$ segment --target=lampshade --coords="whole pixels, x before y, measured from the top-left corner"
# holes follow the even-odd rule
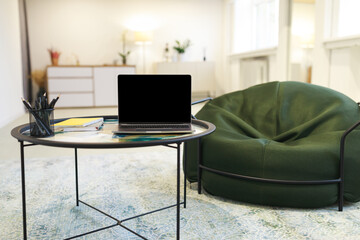
[[[307,34],[309,35],[305,35],[300,37],[301,41],[301,47],[304,48],[313,48],[314,44],[314,35],[312,34]]]
[[[142,31],[140,32],[135,32],[134,35],[135,39],[135,43],[151,43],[153,38],[152,33],[151,31]]]

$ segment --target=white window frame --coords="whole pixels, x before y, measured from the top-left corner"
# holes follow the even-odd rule
[[[360,46],[360,33],[355,35],[342,36],[338,36],[339,13],[340,7],[340,0],[327,0],[325,3],[325,18],[324,25],[325,29],[324,30],[324,39],[323,44],[325,48],[330,50],[332,49],[347,48],[355,46]]]

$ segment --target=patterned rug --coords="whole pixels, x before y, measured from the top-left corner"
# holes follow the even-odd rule
[[[196,182],[187,188],[187,209],[181,208],[181,239],[285,239],[360,239],[360,204],[346,204],[343,212],[337,212],[337,205],[319,209],[290,209],[269,207],[231,201],[205,194],[197,195]],[[118,218],[122,219],[176,203],[176,150],[169,149],[161,152],[145,150],[139,153],[83,156],[79,157],[79,179],[80,199]],[[73,157],[60,157],[52,159],[26,159],[28,231],[29,239],[61,239],[113,224],[116,222],[80,203],[79,207],[75,207],[75,182]],[[22,222],[20,172],[20,160],[4,161],[0,163],[0,239],[22,239]],[[126,226],[150,239],[175,239],[176,225],[176,208],[172,208],[125,222]],[[139,238],[118,226],[77,239],[121,239],[130,240]]]

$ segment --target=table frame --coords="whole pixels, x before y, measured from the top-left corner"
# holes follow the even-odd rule
[[[180,203],[180,160],[181,144],[189,140],[198,138],[198,139],[215,131],[215,126],[212,124],[204,121],[196,120],[192,120],[192,123],[207,128],[207,130],[198,134],[188,134],[183,137],[179,137],[161,140],[139,142],[117,143],[104,143],[100,144],[88,143],[74,143],[50,141],[46,141],[46,139],[41,139],[23,135],[22,132],[29,128],[27,124],[19,126],[13,129],[11,133],[13,137],[17,138],[20,144],[21,172],[22,200],[23,224],[23,239],[27,240],[27,227],[26,204],[26,192],[25,169],[25,159],[24,148],[26,147],[40,145],[71,148],[74,148],[75,160],[75,177],[76,199],[76,207],[81,203],[116,221],[116,223],[111,225],[93,230],[88,232],[65,238],[66,239],[72,239],[118,226],[123,228],[139,237],[146,240],[147,238],[137,233],[133,230],[123,225],[124,222],[137,218],[164,210],[174,207],[177,207],[176,216],[176,239],[180,239],[180,205],[184,205],[186,209],[186,171],[184,171],[184,201]],[[80,148],[117,148],[140,147],[144,147],[146,146],[163,146],[175,149],[177,150],[177,183],[176,204],[175,204],[123,219],[119,219],[79,199],[78,157],[77,150]],[[117,116],[104,116],[105,119],[113,119]],[[187,144],[184,144],[184,156],[186,156]],[[184,169],[186,167],[186,157],[183,158]],[[61,121],[65,119],[59,119],[55,121]],[[25,144],[24,142],[30,142],[29,144]],[[200,152],[199,145],[197,151]],[[170,145],[172,144],[176,144],[176,146]]]

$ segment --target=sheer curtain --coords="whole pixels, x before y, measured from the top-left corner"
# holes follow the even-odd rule
[[[233,30],[231,53],[239,53],[259,50],[267,48],[276,47],[278,43],[279,8],[279,0],[235,0],[233,7],[233,22],[232,26]]]
[[[26,9],[26,0],[19,0],[19,6],[20,28],[21,45],[22,65],[22,70],[24,94],[25,99],[28,99],[31,103],[32,99],[32,85],[31,80],[29,77],[31,73],[30,51],[29,47],[28,34],[28,27]]]

